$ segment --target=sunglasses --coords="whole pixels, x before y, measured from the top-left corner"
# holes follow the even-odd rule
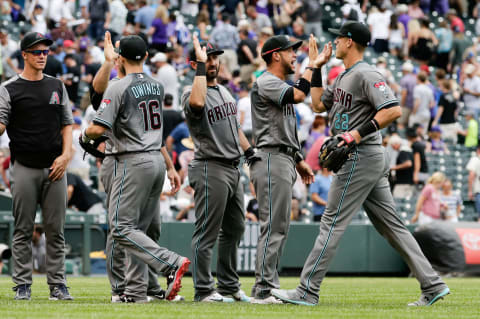
[[[24,52],[33,54],[35,56],[39,56],[43,54],[44,55],[48,55],[49,51],[48,49],[46,50],[25,50]]]

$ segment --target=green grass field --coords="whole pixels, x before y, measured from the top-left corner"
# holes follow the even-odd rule
[[[327,278],[323,282],[319,306],[312,307],[285,305],[217,304],[203,304],[190,302],[194,296],[191,277],[184,278],[182,293],[188,301],[179,303],[155,302],[148,304],[111,304],[107,277],[69,277],[70,292],[76,299],[72,302],[48,301],[48,288],[44,277],[34,277],[31,301],[13,301],[12,280],[4,275],[0,279],[0,319],[13,318],[99,318],[103,319],[112,318],[177,318],[214,319],[243,318],[270,319],[293,318],[297,319],[306,318],[379,318],[383,319],[390,318],[480,318],[480,278],[455,278],[446,280],[452,292],[446,299],[438,302],[434,306],[414,309],[405,307],[407,303],[419,297],[418,283],[412,278]],[[299,279],[282,277],[281,282],[283,288],[294,288]],[[244,289],[248,292],[253,282],[253,278],[241,278]]]

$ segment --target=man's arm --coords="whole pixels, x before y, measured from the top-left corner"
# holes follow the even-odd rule
[[[62,138],[62,154],[56,158],[50,168],[50,172],[49,177],[52,181],[60,180],[64,175],[66,168],[68,164],[71,159],[72,153],[72,129],[73,125],[67,125],[62,128],[61,132]]]
[[[180,188],[181,184],[180,178],[175,169],[172,161],[165,146],[164,145],[161,149],[162,156],[163,155],[166,166],[167,172],[167,177],[169,178],[173,194],[177,193]]]
[[[202,48],[201,47],[197,36],[195,34],[193,37],[193,42],[196,55],[196,65],[195,69],[196,71],[188,104],[191,107],[195,109],[201,109],[204,107],[206,98],[207,90],[206,70],[205,64],[208,58],[206,52],[206,47]]]
[[[383,129],[394,121],[401,116],[402,112],[401,107],[398,105],[392,107],[380,109],[376,114],[373,119],[378,123],[379,127],[378,126],[377,130]],[[358,130],[354,130],[349,133],[354,137],[357,144],[360,142],[361,138],[360,134]]]
[[[241,49],[247,57],[251,64],[252,63],[254,62],[254,57],[252,52],[248,46],[246,45],[242,45]]]
[[[314,192],[314,193],[311,194],[311,197],[312,201],[319,205],[324,206],[328,205],[327,204],[327,202],[320,197],[319,194]]]
[[[100,137],[104,134],[107,129],[106,127],[96,124],[93,123],[89,125],[89,127],[85,130],[85,134],[88,138],[92,139],[96,139]]]
[[[118,54],[114,52],[114,47],[111,40],[111,34],[107,31],[105,34],[104,49],[105,61],[100,68],[95,76],[93,80],[92,85],[96,93],[102,94],[107,88],[111,72],[115,65],[114,61]]]
[[[476,177],[476,175],[474,171],[473,170],[469,172],[468,183],[468,197],[471,201],[472,200],[474,199],[473,192],[473,184]]]
[[[251,146],[242,129],[240,128],[239,127],[238,132],[240,145],[242,149],[244,152],[251,147]]]
[[[311,80],[311,88],[310,92],[312,100],[312,111],[319,113],[326,111],[326,108],[321,99],[324,91],[321,75],[321,67],[326,64],[329,60],[332,54],[332,46],[331,41],[324,45],[322,52],[318,54],[317,43],[313,37],[313,41],[309,42],[309,56],[311,51],[313,52],[312,56],[314,59],[312,63],[314,70]],[[315,55],[316,50],[317,54]]]
[[[412,167],[412,162],[413,161],[409,160],[407,161],[406,161],[400,164],[396,165],[391,168],[391,170],[399,170],[406,169]]]

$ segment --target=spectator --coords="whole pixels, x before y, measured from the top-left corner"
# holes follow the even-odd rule
[[[382,4],[377,12],[371,12],[367,19],[367,23],[370,29],[372,38],[371,37],[371,42],[375,51],[379,53],[389,51],[388,41],[389,35],[389,30],[390,20],[392,13],[391,11],[387,9],[385,4]]]
[[[170,93],[166,93],[164,98],[163,111],[163,140],[166,140],[175,127],[179,124],[183,122],[183,118],[181,112],[176,110],[173,106],[173,97]]]
[[[255,6],[251,5],[249,5],[246,11],[247,15],[251,22],[252,28],[255,32],[257,34],[258,34],[266,27],[272,27],[272,24],[269,17],[263,13],[257,12],[257,10]]]
[[[440,127],[438,126],[432,126],[430,132],[430,139],[428,143],[427,141],[426,148],[426,152],[430,153],[431,152],[442,152],[448,154],[450,153],[448,148],[445,142],[443,141],[442,136],[442,131]]]
[[[327,79],[327,83],[328,85],[332,85],[338,75],[345,71],[345,68],[343,64],[343,61],[339,59],[333,58],[330,62],[330,67],[328,73]]]
[[[426,18],[420,19],[420,29],[418,32],[412,33],[412,36],[410,46],[410,54],[414,59],[418,60],[420,64],[428,64],[434,52],[434,47],[438,45],[438,41],[434,33],[430,30],[429,23],[431,22]]]
[[[50,48],[50,50],[47,59],[46,65],[44,71],[44,73],[53,77],[59,77],[64,74],[62,64],[55,56],[57,48],[57,44],[53,44]]]
[[[256,195],[254,187],[252,182],[249,183],[249,188],[252,195],[252,197],[249,201],[247,205],[246,212],[246,219],[252,222],[258,222],[259,218],[258,202],[256,198]]]
[[[73,104],[78,104],[78,92],[81,74],[81,70],[79,65],[78,65],[74,55],[72,54],[67,54],[64,59],[64,61],[67,71],[67,73],[62,76],[62,80],[64,83],[67,90],[68,96],[70,100]]]
[[[305,34],[314,34],[318,39],[322,33],[321,19],[322,15],[322,6],[318,0],[303,0],[303,6],[304,10],[303,11],[302,16],[305,22]]]
[[[441,130],[442,130],[444,139],[450,141],[454,144],[458,143],[457,142],[457,138],[458,124],[456,119],[457,117],[457,102],[455,98],[451,89],[451,84],[449,80],[444,80],[439,83],[442,93],[439,100],[437,113],[432,123],[432,126],[439,125]]]
[[[480,1],[478,0],[475,6],[472,14],[475,19],[476,17],[475,30],[475,34],[478,36],[480,36]]]
[[[65,20],[70,21],[74,19],[72,15],[68,5],[68,1],[62,0],[50,0],[49,3],[48,10],[48,14],[47,16],[49,20],[49,25],[48,23],[49,28],[52,28],[60,22],[62,18],[67,19]]]
[[[126,0],[125,3],[125,5],[128,11],[127,10],[126,22],[126,26],[123,32],[125,32],[127,28],[131,29],[130,28],[135,26],[136,25],[135,20],[137,9],[136,0]]]
[[[155,9],[147,4],[147,0],[139,0],[138,2],[139,8],[136,12],[135,19],[134,18],[135,26],[135,33],[138,34],[142,32],[146,33],[150,28],[155,17]]]
[[[427,180],[428,176],[428,165],[426,160],[425,151],[425,144],[419,140],[419,136],[415,127],[411,127],[406,130],[407,139],[412,150],[413,156],[413,180],[414,184],[423,184]]]
[[[460,66],[463,61],[464,52],[470,47],[472,43],[469,39],[465,37],[463,32],[461,32],[459,26],[453,28],[453,32],[454,36],[452,43],[452,49],[450,55],[449,61],[449,65],[447,65],[447,71],[451,72],[451,73],[455,71],[458,66]]]
[[[321,114],[320,115],[316,115],[313,122],[310,133],[306,141],[304,146],[305,152],[309,152],[316,140],[317,140],[321,137],[325,137],[328,133],[327,126],[327,118]]]
[[[152,48],[156,50],[165,53],[168,41],[167,26],[169,21],[169,17],[167,9],[164,5],[159,5],[156,10],[155,17],[149,30],[148,31],[148,35],[152,36],[152,40],[150,46]]]
[[[478,220],[480,221],[480,146],[478,146],[476,150],[476,154],[471,157],[466,167],[469,173],[468,182],[468,199],[471,201],[475,200],[475,205],[478,216]]]
[[[465,105],[465,109],[475,112],[475,119],[479,120],[478,119],[480,114],[480,77],[476,73],[476,67],[472,64],[468,64],[465,68],[466,79],[464,79],[462,88],[463,92],[463,98]]]
[[[415,214],[411,220],[411,223],[416,223],[417,221],[419,225],[423,225],[432,222],[432,221],[441,219],[441,211],[447,207],[440,201],[440,190],[446,178],[444,174],[440,172],[435,172],[427,181],[427,183],[423,189],[417,201],[415,212]]]
[[[308,39],[309,35],[305,33],[304,26],[305,25],[302,19],[301,18],[297,18],[292,24],[292,35],[295,39],[305,41],[309,40]]]
[[[416,124],[421,124],[424,128],[428,128],[431,116],[430,109],[434,107],[435,103],[433,93],[431,89],[427,84],[427,80],[428,78],[425,72],[421,71],[417,76],[417,84],[414,88],[413,93],[414,103],[412,111],[409,118],[409,123],[408,121],[410,127]]]
[[[391,166],[392,175],[394,175],[394,182],[393,193],[392,193],[395,198],[407,198],[412,196],[414,191],[413,172],[413,164],[414,160],[412,151],[408,144],[401,138],[397,135],[393,135],[389,140],[389,144],[398,154],[395,161],[395,165]]]
[[[222,21],[217,24],[212,31],[210,38],[210,42],[225,52],[219,56],[221,64],[225,65],[230,73],[238,68],[238,62],[237,55],[236,51],[240,42],[240,38],[237,30],[231,23],[231,18],[229,14],[225,13],[222,16]]]
[[[408,7],[408,14],[411,18],[416,19],[420,19],[424,17],[424,13],[420,6],[420,0],[413,0],[409,6]]]
[[[408,24],[411,18],[408,14],[408,6],[405,4],[398,4],[397,7],[398,21],[403,25],[405,32],[404,38],[407,38],[408,36]]]
[[[447,178],[442,186],[442,191],[440,197],[441,202],[445,204],[447,207],[444,212],[443,217],[446,220],[452,222],[457,222],[461,212],[462,202],[461,198],[458,193],[459,192],[452,191],[452,184],[451,180]]]
[[[59,26],[52,30],[51,35],[52,40],[57,41],[58,39],[62,39],[63,41],[68,40],[75,41],[75,35],[72,30],[68,27],[68,20],[65,18],[61,18],[59,22]]]
[[[44,13],[44,9],[42,5],[36,4],[33,11],[30,19],[29,20],[32,25],[31,33],[32,32],[36,32],[44,34],[48,32],[46,19]]]
[[[321,168],[317,173],[315,177],[315,181],[310,186],[309,191],[313,205],[313,220],[316,222],[320,222],[322,217],[325,210],[326,205],[328,197],[328,193],[331,185],[332,179],[332,174],[325,168]]]
[[[238,58],[238,64],[240,67],[240,77],[243,82],[250,83],[251,81],[251,74],[254,72],[255,68],[253,64],[255,60],[258,56],[257,49],[257,42],[254,40],[249,38],[249,34],[248,30],[240,30],[239,34],[240,42],[238,46],[237,54]]]
[[[115,43],[120,37],[123,33],[124,28],[125,29],[127,21],[127,17],[128,11],[124,3],[120,0],[113,0],[110,4],[110,22],[109,29],[112,38],[112,42]]]
[[[196,27],[195,31],[198,32],[200,41],[208,41],[209,37],[209,32],[207,26],[210,26],[210,18],[208,10],[201,10],[198,15],[197,18],[196,23]]]
[[[175,156],[172,156],[172,159],[177,163],[176,168],[179,169],[178,161],[175,161],[178,157],[183,151],[187,150],[187,148],[181,144],[182,139],[190,137],[189,131],[187,125],[185,121],[177,125],[167,138],[165,143],[167,149],[169,153],[175,152]]]
[[[477,147],[478,143],[479,131],[478,122],[475,116],[477,114],[471,110],[467,110],[465,114],[465,120],[467,124],[467,128],[463,130],[462,129],[458,130],[458,134],[464,136],[465,138],[464,145],[468,148],[473,148]]]
[[[102,38],[106,29],[109,29],[110,25],[111,17],[109,2],[106,0],[89,0],[88,9],[89,16],[90,20],[88,31],[90,37],[95,40]]]
[[[401,100],[400,104],[402,108],[402,116],[398,121],[401,125],[406,126],[408,125],[410,115],[413,109],[414,105],[414,99],[413,95],[414,89],[417,83],[417,79],[413,71],[414,65],[409,62],[405,62],[402,66],[402,72],[403,76],[400,80],[401,94]]]
[[[398,17],[397,14],[392,14],[390,18],[389,30],[388,41],[388,45],[390,53],[402,60],[404,49],[403,50],[404,45],[405,33],[404,25],[398,21]]]
[[[435,65],[440,68],[447,70],[447,66],[449,61],[449,57],[453,42],[453,33],[448,27],[448,22],[444,20],[439,23],[439,27],[435,31],[435,35],[438,40],[438,46],[436,52]]]
[[[175,69],[172,65],[168,63],[166,54],[162,52],[158,52],[151,60],[157,70],[153,77],[159,81],[164,87],[164,92],[172,95],[173,99],[173,108],[178,110],[178,94],[179,86],[177,73]]]
[[[8,65],[7,60],[13,53],[19,49],[18,43],[10,38],[7,30],[0,28],[0,40],[1,62],[3,70],[3,76],[5,80],[7,80],[12,77],[16,75],[15,70]]]
[[[73,207],[82,212],[89,214],[95,214],[106,213],[105,207],[103,205],[102,200],[98,195],[94,193],[92,189],[85,184],[80,177],[74,174],[67,172],[67,187],[68,203],[68,207],[72,208]]]
[[[460,33],[464,33],[465,31],[465,27],[463,22],[462,19],[457,16],[457,11],[454,9],[450,9],[447,13],[447,19],[449,20],[451,28],[453,31],[457,26]]]
[[[252,135],[252,127],[251,104],[251,100],[247,83],[241,82],[240,84],[239,99],[237,103],[239,122],[241,126],[242,130],[249,141],[251,141]]]

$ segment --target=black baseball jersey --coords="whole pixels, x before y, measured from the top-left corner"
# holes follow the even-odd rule
[[[357,129],[365,123],[373,119],[377,111],[385,107],[399,105],[399,102],[381,74],[372,66],[362,61],[360,61],[339,75],[335,80],[332,86],[326,88],[322,96],[322,101],[328,112],[329,124],[333,135]],[[381,144],[381,133],[377,131],[362,138],[361,143],[368,144]]]

